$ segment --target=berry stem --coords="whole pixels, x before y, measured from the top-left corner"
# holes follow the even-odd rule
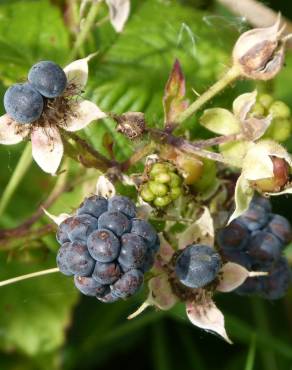
[[[179,115],[177,119],[177,123],[180,124],[190,117],[202,107],[206,103],[217,94],[230,84],[240,77],[241,74],[239,68],[236,66],[232,66],[223,76],[223,77],[213,84],[210,88],[197,98],[197,100],[191,104],[188,108]]]
[[[26,280],[32,278],[50,274],[53,273],[59,272],[59,268],[50,268],[52,269],[43,270],[36,272],[24,275],[23,275],[6,280],[0,282],[0,287],[16,283],[20,281]]]
[[[31,145],[32,144],[28,143],[23,151],[15,169],[2,195],[0,201],[0,216],[2,216],[6,209],[12,197],[23,177],[32,163]]]
[[[82,26],[82,28],[73,46],[72,51],[70,54],[69,59],[71,61],[75,59],[78,54],[90,31],[92,27],[95,23],[96,19],[101,3],[102,2],[97,2],[93,1],[86,18]]]

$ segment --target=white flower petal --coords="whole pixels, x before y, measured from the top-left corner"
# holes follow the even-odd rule
[[[59,167],[63,154],[64,149],[60,134],[57,128],[51,127],[46,128],[35,128],[32,132],[31,136],[32,148],[32,153],[33,157],[37,163],[42,169],[43,171],[54,175]]]
[[[64,213],[62,213],[57,216],[54,215],[50,213],[45,209],[43,208],[44,213],[54,222],[58,225],[59,225],[65,220],[70,217],[71,217],[71,215]]]
[[[64,71],[67,77],[69,83],[72,82],[76,85],[81,89],[86,85],[88,78],[88,63],[90,59],[94,57],[96,53],[92,54],[91,54],[85,58],[77,60],[71,63],[64,68]]]
[[[21,124],[17,124],[14,120],[13,121],[9,115],[6,114],[0,117],[0,144],[9,145],[16,144],[20,142],[28,135],[29,131],[27,127],[26,126],[28,125]]]
[[[92,122],[92,121],[100,119],[106,117],[106,114],[99,109],[97,105],[90,101],[87,100],[83,100],[79,102],[74,111],[74,115],[71,119],[66,121],[66,125],[64,125],[64,129],[67,131],[71,131],[72,132],[80,130],[84,128]]]
[[[222,277],[216,289],[221,292],[230,292],[237,288],[249,277],[249,273],[247,269],[240,265],[232,262],[227,262],[222,268],[220,272],[222,273]]]
[[[96,195],[98,195],[104,197],[108,199],[114,196],[115,196],[116,192],[114,185],[108,180],[106,176],[102,175],[100,176],[99,177],[96,186]]]
[[[232,344],[232,342],[229,338],[226,332],[225,327],[225,322],[224,317],[222,313],[216,306],[212,300],[209,300],[203,304],[199,304],[192,302],[187,303],[186,308],[187,315],[192,324],[202,329],[213,332],[219,335],[229,343]]]
[[[112,24],[112,25],[115,29],[117,33],[122,31],[127,20],[129,16],[130,10],[130,0],[106,0],[106,2],[109,8],[110,14],[110,20]]]

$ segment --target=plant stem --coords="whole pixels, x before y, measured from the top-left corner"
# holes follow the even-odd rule
[[[59,272],[59,268],[52,268],[50,269],[44,270],[20,276],[6,280],[0,282],[0,287],[7,285],[13,284],[18,282],[21,281],[36,277],[37,277],[49,274]]]
[[[156,143],[153,142],[155,141],[151,141],[150,143],[143,146],[135,151],[133,155],[127,160],[120,165],[122,170],[125,171],[135,164],[154,151],[156,147]]]
[[[25,148],[11,177],[1,197],[0,204],[0,216],[3,214],[7,207],[17,187],[21,181],[24,175],[32,163],[31,144],[29,143],[28,142]]]
[[[101,4],[100,2],[92,2],[92,4],[86,18],[81,30],[76,40],[72,50],[70,54],[69,59],[70,61],[75,59],[75,58],[78,54],[79,50],[83,44],[87,37],[92,27],[95,23],[99,8]]]
[[[212,146],[228,143],[233,141],[237,141],[243,139],[241,132],[240,134],[236,134],[224,135],[208,139],[204,140],[199,140],[194,142],[193,145],[194,145],[198,148],[202,148]]]
[[[225,75],[220,79],[206,91],[201,95],[200,95],[196,101],[191,104],[188,108],[179,115],[177,119],[177,123],[179,124],[186,120],[198,110],[207,102],[226,87],[228,85],[240,77],[240,73],[239,69],[235,66],[233,66],[227,71]]]

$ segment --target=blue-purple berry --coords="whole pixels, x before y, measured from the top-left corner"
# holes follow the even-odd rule
[[[87,240],[87,244],[88,250],[92,257],[97,261],[105,263],[114,261],[118,256],[120,252],[120,241],[114,233],[109,230],[105,229],[99,229],[92,232],[89,236]]]

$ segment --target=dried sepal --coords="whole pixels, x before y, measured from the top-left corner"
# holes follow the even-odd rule
[[[104,197],[108,199],[114,196],[115,196],[116,192],[115,188],[113,184],[106,176],[102,175],[100,175],[97,181],[95,194]]]
[[[188,103],[185,99],[184,101],[186,89],[185,78],[179,61],[176,59],[166,85],[164,93],[163,102],[165,120],[165,124],[168,126],[175,123],[178,115],[188,107]]]
[[[214,230],[213,219],[208,208],[204,206],[204,210],[200,218],[192,224],[184,231],[179,235],[178,240],[178,245],[180,249],[184,248],[188,245],[195,243],[201,243],[206,244],[212,246],[214,243]]]
[[[122,32],[122,31],[130,13],[130,0],[106,0],[106,2],[109,8],[110,14],[110,20],[112,25],[116,31],[117,32]]]
[[[232,291],[236,289],[243,284],[248,277],[255,277],[264,276],[268,275],[268,272],[250,271],[241,265],[232,262],[228,262],[221,267],[220,273],[219,284],[217,285],[216,290],[222,292],[227,293]]]
[[[145,120],[144,113],[138,112],[127,112],[123,114],[118,116],[119,115],[112,115],[113,119],[117,122],[117,131],[122,133],[124,135],[131,140],[139,137],[144,133],[146,126]]]
[[[28,125],[21,124],[17,124],[8,114],[6,114],[0,117],[0,144],[9,145],[17,144],[18,143],[22,141],[26,138],[29,133],[29,130]]]
[[[253,29],[242,34],[236,43],[233,50],[233,63],[240,69],[243,76],[250,79],[261,80],[268,80],[274,78],[277,73],[281,70],[284,62],[285,48],[285,44],[287,37],[283,37],[284,26],[281,29],[281,20],[279,16],[275,24],[272,26],[264,28],[259,28]]]
[[[222,313],[216,306],[214,302],[210,299],[202,303],[198,304],[199,303],[188,302],[186,306],[186,312],[188,317],[192,324],[206,331],[210,331],[219,335],[230,344],[232,344],[232,342],[229,338],[226,332],[225,327],[225,322],[224,317]]]
[[[224,135],[228,135],[235,134],[240,132],[240,123],[236,116],[226,109],[220,108],[211,108],[206,110],[205,110],[203,114],[200,119],[201,125],[213,132],[217,134]]]
[[[43,212],[57,225],[59,225],[68,218],[72,216],[71,215],[64,213],[62,213],[58,215],[57,216],[52,214],[45,209],[43,207]]]

